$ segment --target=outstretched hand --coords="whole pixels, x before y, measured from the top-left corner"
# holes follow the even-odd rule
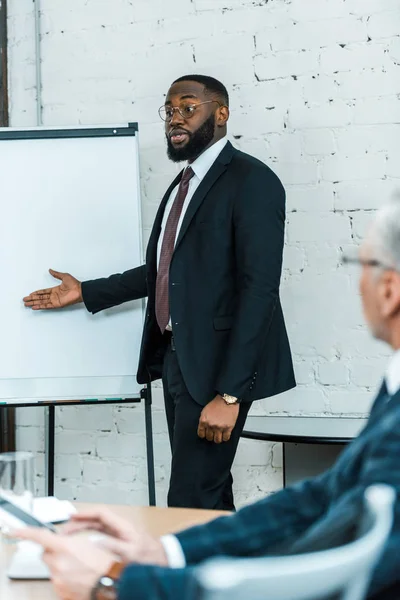
[[[33,292],[29,295],[23,298],[24,306],[35,310],[54,309],[66,307],[83,301],[82,295],[81,282],[68,273],[62,273],[50,269],[49,271],[52,276],[61,281],[60,285],[50,288],[40,290]]]

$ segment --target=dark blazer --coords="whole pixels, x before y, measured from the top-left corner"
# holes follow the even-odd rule
[[[179,363],[185,383],[191,395],[199,404],[204,405],[214,398],[217,392],[231,394],[245,401],[251,401],[283,392],[295,386],[291,355],[279,295],[285,220],[285,191],[277,176],[262,162],[235,149],[228,142],[196,191],[185,214],[170,267],[169,289],[171,318]],[[140,384],[161,377],[163,358],[163,340],[155,318],[155,292],[157,269],[157,247],[165,206],[173,189],[181,179],[181,172],[171,184],[160,205],[148,244],[145,265],[108,278],[84,282],[82,287],[84,301],[88,310],[94,313],[126,301],[148,296],[148,301],[137,377]]]
[[[119,600],[173,600],[177,598],[196,599],[193,571],[196,565],[207,559],[220,555],[231,556],[257,556],[285,551],[301,552],[308,550],[322,549],[328,537],[339,542],[338,536],[342,532],[347,536],[349,521],[360,511],[365,490],[370,484],[385,483],[394,487],[397,493],[393,527],[383,555],[374,572],[368,596],[377,600],[394,600],[400,597],[400,391],[387,402],[387,398],[377,400],[367,425],[361,433],[343,452],[332,468],[320,476],[284,489],[256,503],[244,508],[234,515],[220,518],[208,524],[192,528],[176,534],[185,554],[188,567],[184,569],[172,569],[133,565],[125,569],[121,582]]]

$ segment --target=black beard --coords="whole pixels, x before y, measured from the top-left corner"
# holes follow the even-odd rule
[[[188,132],[189,140],[185,146],[181,148],[174,148],[168,135],[166,136],[167,140],[167,152],[169,159],[175,162],[179,162],[189,160],[193,160],[199,156],[211,142],[214,136],[215,130],[215,117],[212,113],[209,118],[193,133]]]

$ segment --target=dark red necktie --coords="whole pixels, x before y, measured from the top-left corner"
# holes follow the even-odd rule
[[[191,167],[187,167],[180,182],[177,194],[168,217],[164,232],[158,269],[156,283],[156,314],[157,322],[163,334],[169,322],[170,315],[169,304],[169,269],[174,249],[177,229],[183,206],[188,191],[190,179],[195,175]]]

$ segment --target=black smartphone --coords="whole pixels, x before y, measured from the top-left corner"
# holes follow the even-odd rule
[[[0,493],[0,523],[2,519],[2,513],[3,511],[7,514],[3,516],[6,523],[8,526],[7,519],[7,515],[13,517],[13,523],[16,518],[21,522],[21,526],[25,525],[29,527],[36,527],[45,528],[55,533],[56,533],[56,529],[53,525],[44,523],[35,518],[35,517],[18,506],[5,497]]]

